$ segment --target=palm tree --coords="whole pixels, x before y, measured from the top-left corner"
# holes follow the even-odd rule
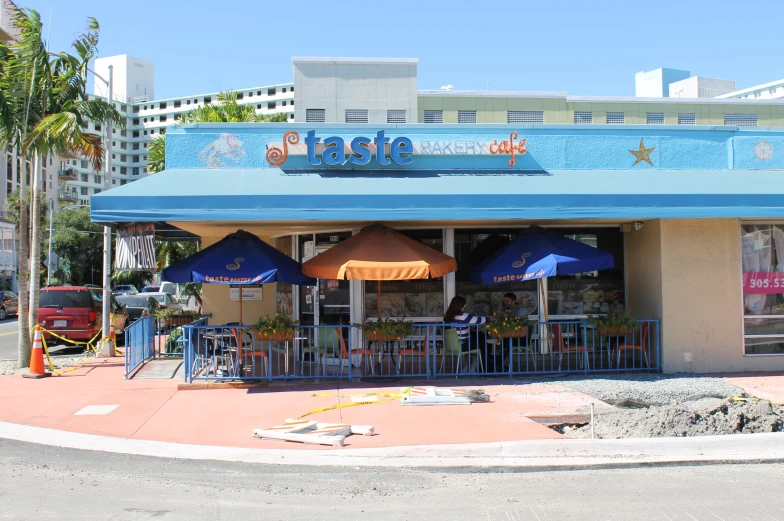
[[[217,98],[217,103],[204,105],[184,114],[179,124],[211,122],[216,123],[273,122],[283,122],[288,121],[288,115],[284,113],[265,115],[257,114],[252,104],[239,105],[237,101],[237,93],[232,91],[220,92]],[[147,167],[149,173],[156,173],[165,169],[165,132],[161,132],[160,136],[151,141],[148,148],[148,162]]]
[[[122,125],[121,115],[109,103],[99,100],[89,100],[86,91],[89,61],[95,56],[100,26],[94,18],[88,19],[87,31],[76,36],[72,46],[77,55],[65,53],[49,53],[42,37],[42,22],[37,11],[15,9],[14,24],[19,33],[19,39],[0,53],[5,60],[3,74],[0,78],[0,90],[22,94],[22,101],[5,102],[13,116],[6,119],[3,125],[2,140],[14,146],[26,156],[32,156],[34,167],[32,217],[27,221],[26,187],[21,187],[20,216],[20,229],[27,230],[27,222],[32,222],[30,257],[36,260],[40,255],[40,197],[41,159],[53,154],[82,156],[91,162],[94,170],[102,170],[104,150],[101,136],[85,133],[88,120],[99,121],[111,120],[118,125]],[[40,264],[36,261],[27,264],[26,233],[22,233],[20,271],[24,281],[20,290],[20,331],[29,331],[31,324],[37,323]],[[20,334],[18,365],[22,367],[29,365],[29,334]],[[29,265],[30,300],[28,309],[26,285]]]

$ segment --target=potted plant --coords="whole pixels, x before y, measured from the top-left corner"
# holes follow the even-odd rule
[[[295,326],[299,323],[284,313],[276,312],[274,316],[264,314],[260,316],[253,328],[257,340],[264,341],[271,341],[286,342],[294,340]]]
[[[631,334],[638,326],[637,320],[632,315],[628,308],[620,312],[609,313],[605,315],[594,315],[588,317],[588,321],[595,326],[598,335],[603,336],[626,336]]]
[[[156,310],[153,314],[155,318],[163,321],[166,326],[171,327],[177,327],[189,324],[198,318],[200,316],[197,312],[186,310],[167,310]]]
[[[369,321],[366,319],[360,324],[355,325],[364,332],[365,338],[369,341],[397,341],[403,338],[414,334],[414,327],[411,323],[404,320],[393,320],[388,318],[386,319],[380,319],[376,321]]]
[[[488,336],[495,338],[521,338],[527,336],[528,330],[532,323],[527,316],[520,317],[509,314],[499,315],[495,314],[488,320],[485,327]]]

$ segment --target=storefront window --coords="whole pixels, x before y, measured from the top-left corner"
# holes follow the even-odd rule
[[[547,306],[548,316],[582,316],[623,310],[625,305],[623,251],[623,236],[619,228],[586,228],[564,229],[559,228],[554,230],[570,238],[614,254],[615,268],[597,272],[548,278]],[[517,236],[520,230],[510,229],[455,230],[455,249],[458,268],[456,275],[456,294],[465,297],[467,301],[467,311],[479,315],[488,316],[501,310],[501,304],[505,293],[514,293],[518,304],[530,315],[538,315],[541,299],[536,280],[522,282],[484,286],[471,283],[469,275],[472,268]]]
[[[741,233],[745,342],[745,354],[777,354],[784,353],[784,225],[762,224],[743,224]]]
[[[416,319],[433,318],[439,318],[443,316],[444,310],[444,287],[442,278],[430,280],[388,281],[381,282],[381,311],[382,317],[390,317]],[[397,230],[402,234],[418,241],[438,251],[443,253],[443,233],[441,229],[432,230]],[[369,318],[378,318],[378,283],[374,281],[365,281],[365,316]]]

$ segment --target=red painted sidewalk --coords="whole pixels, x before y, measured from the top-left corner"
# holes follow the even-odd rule
[[[350,402],[350,395],[370,393],[398,393],[401,387],[374,387],[363,383],[329,382],[309,384],[277,383],[263,389],[177,390],[179,380],[124,380],[122,358],[96,361],[64,376],[38,380],[23,379],[19,376],[0,376],[0,421],[85,433],[125,438],[250,448],[333,449],[251,438],[253,429],[273,426],[316,409]],[[347,447],[380,447],[530,440],[561,438],[560,434],[532,420],[528,416],[562,415],[588,412],[592,402],[597,408],[608,405],[586,395],[550,385],[513,383],[503,380],[442,380],[417,382],[401,381],[400,385],[433,385],[466,389],[485,389],[492,402],[458,406],[400,406],[398,400],[381,398],[379,403],[311,414],[308,419],[375,426],[377,437],[354,436],[347,439]],[[743,374],[726,376],[730,382],[745,388],[751,395],[784,402],[784,375]],[[104,415],[74,415],[83,408],[91,405],[117,405],[116,409]],[[311,396],[315,393],[326,393],[332,396]]]

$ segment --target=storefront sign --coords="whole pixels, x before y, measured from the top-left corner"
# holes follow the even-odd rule
[[[349,150],[347,155],[345,140],[340,137],[334,136],[324,138],[323,142],[325,146],[320,160],[316,155],[316,146],[322,139],[316,136],[315,130],[309,130],[305,138],[307,161],[310,165],[318,166],[323,164],[333,166],[341,166],[347,163],[358,166],[369,164],[373,156],[379,165],[386,166],[394,163],[402,166],[410,164],[413,160],[411,156],[414,151],[413,145],[410,139],[405,137],[399,137],[392,140],[389,149],[389,158],[386,153],[390,139],[386,137],[384,130],[378,131],[374,139],[366,137],[356,137],[352,139]],[[266,156],[267,161],[274,166],[280,166],[287,160],[289,153],[289,145],[297,145],[301,139],[296,131],[289,131],[284,134],[282,148],[272,147],[268,149]]]
[[[117,232],[116,251],[115,269],[130,271],[157,271],[154,235],[154,225],[150,223],[135,224],[118,228]]]
[[[384,130],[378,131],[374,137],[355,137],[349,142],[338,136],[333,136],[322,139],[316,135],[316,130],[309,130],[302,144],[299,132],[291,130],[284,133],[282,143],[269,143],[265,158],[271,166],[282,166],[290,156],[306,156],[307,163],[314,166],[342,166],[348,164],[358,166],[368,165],[373,159],[378,165],[387,166],[394,164],[404,166],[412,163],[415,155],[510,155],[509,166],[514,166],[516,162],[516,155],[525,155],[528,150],[525,138],[517,142],[518,132],[512,132],[508,140],[485,142],[467,140],[463,141],[422,141],[414,143],[407,137],[387,138]]]
[[[500,145],[495,139],[491,144],[489,148],[491,154],[510,154],[511,156],[508,162],[509,166],[514,166],[516,161],[515,158],[515,151],[520,155],[524,155],[528,150],[526,146],[526,139],[523,139],[517,143],[515,143],[515,139],[519,136],[517,132],[512,132],[510,135],[509,141],[501,141]]]
[[[744,278],[743,288],[745,294],[784,294],[784,272],[748,272],[743,274]]]
[[[230,287],[230,300],[239,300],[240,292],[240,288],[242,291],[242,301],[262,301],[262,285],[258,284],[236,285],[232,284]]]

